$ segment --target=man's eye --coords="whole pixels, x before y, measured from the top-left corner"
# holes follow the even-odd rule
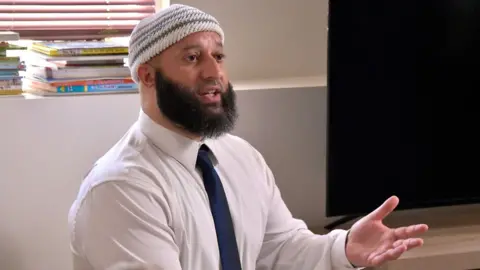
[[[186,60],[190,62],[193,62],[197,60],[198,59],[197,55],[190,55],[186,57]]]
[[[225,54],[217,54],[215,57],[217,61],[221,61],[225,59],[226,55],[225,57]]]

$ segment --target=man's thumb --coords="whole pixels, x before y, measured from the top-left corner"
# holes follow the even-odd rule
[[[387,217],[390,213],[394,211],[394,209],[398,206],[399,202],[399,198],[397,196],[393,196],[389,198],[383,203],[383,204],[369,214],[368,214],[366,218],[370,220],[382,220]]]

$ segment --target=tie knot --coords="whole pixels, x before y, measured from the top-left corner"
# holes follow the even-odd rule
[[[202,145],[199,150],[198,152],[197,161],[197,166],[200,166],[202,169],[206,167],[205,166],[211,167],[213,166],[209,157],[209,152],[210,152],[209,148],[205,145]]]

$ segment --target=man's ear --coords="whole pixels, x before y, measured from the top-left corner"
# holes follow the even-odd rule
[[[137,70],[137,73],[139,78],[139,82],[143,84],[145,86],[149,88],[151,88],[155,86],[155,79],[156,73],[153,67],[147,64],[140,64]]]

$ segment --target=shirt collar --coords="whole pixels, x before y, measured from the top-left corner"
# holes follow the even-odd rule
[[[155,122],[146,114],[141,109],[140,112],[138,122],[140,129],[145,136],[153,142],[153,144],[166,154],[172,157],[188,169],[193,171],[196,167],[196,163],[198,152],[202,144],[207,145],[211,152],[212,161],[215,165],[218,161],[215,154],[216,153],[214,140],[209,139],[201,141],[196,141],[170,130]]]

